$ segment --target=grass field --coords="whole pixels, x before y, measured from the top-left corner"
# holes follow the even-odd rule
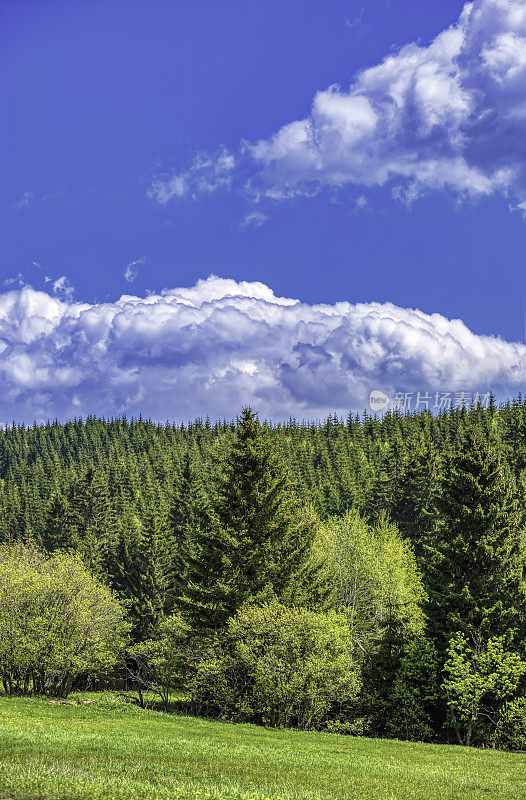
[[[441,745],[424,745],[402,742],[264,729],[248,725],[229,725],[182,716],[143,711],[103,696],[90,705],[54,705],[44,700],[0,698],[0,798],[43,800],[164,800],[175,798],[198,800],[228,798],[287,800],[439,800],[511,799],[526,798],[526,756]]]

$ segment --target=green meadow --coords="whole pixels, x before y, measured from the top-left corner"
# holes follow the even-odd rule
[[[197,800],[265,800],[479,800],[518,800],[526,797],[526,755],[453,746],[423,744],[318,733],[308,733],[220,723],[186,716],[139,709],[110,695],[71,696],[75,705],[55,704],[43,699],[0,698],[0,800],[172,800],[178,798]]]

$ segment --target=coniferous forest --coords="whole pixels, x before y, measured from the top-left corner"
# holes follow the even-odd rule
[[[526,748],[526,402],[520,397],[501,406],[463,408],[442,413],[367,415],[268,425],[247,407],[235,422],[196,421],[178,426],[139,419],[90,419],[28,427],[13,425],[0,431],[0,539],[5,565],[35,551],[53,559],[74,556],[123,609],[127,627],[121,629],[138,686],[157,691],[167,709],[171,691],[182,689],[193,712],[222,719],[368,735],[522,749]],[[1,651],[0,664],[5,691],[28,689],[37,683]]]

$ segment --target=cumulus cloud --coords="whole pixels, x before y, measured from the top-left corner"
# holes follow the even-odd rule
[[[395,392],[484,392],[491,389],[499,396],[517,393],[526,381],[526,345],[474,334],[460,321],[380,303],[354,304],[344,301],[329,305],[312,305],[277,296],[263,283],[238,282],[212,277],[189,288],[176,288],[145,297],[126,295],[112,303],[91,304],[75,302],[26,287],[0,294],[0,419],[38,420],[92,413],[108,415],[123,413],[184,420],[200,415],[230,418],[247,402],[263,415],[274,418],[322,416],[330,411],[344,412],[366,408],[371,389],[380,389],[392,397]]]
[[[485,195],[498,191],[511,191],[522,201],[526,195],[524,164],[526,152],[526,7],[523,0],[480,0],[466,5],[458,22],[438,35],[428,46],[409,44],[374,67],[362,71],[347,90],[334,86],[316,94],[308,118],[285,125],[271,138],[251,145],[252,156],[262,165],[261,177],[269,194],[297,193],[314,184],[375,186],[390,183],[403,187],[410,198],[427,189],[449,187],[462,194]]]
[[[526,211],[526,9],[525,0],[478,0],[466,4],[458,21],[426,45],[412,43],[387,56],[384,61],[359,73],[348,87],[334,85],[315,94],[309,114],[302,119],[286,123],[268,139],[242,143],[229,171],[228,186],[233,182],[256,197],[286,198],[300,194],[310,195],[327,188],[356,187],[362,194],[364,187],[388,186],[396,196],[410,201],[428,190],[445,189],[462,196],[483,197],[500,191],[509,197],[511,205]],[[200,170],[193,166],[189,173],[177,175],[150,193],[162,203],[173,197],[200,193],[193,175]],[[205,185],[207,191],[222,187],[220,180]],[[216,169],[227,157],[223,150]],[[213,173],[210,156],[206,169]]]

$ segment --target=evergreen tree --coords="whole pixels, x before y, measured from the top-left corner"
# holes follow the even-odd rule
[[[371,487],[367,507],[370,517],[374,520],[378,520],[386,513],[390,514],[393,508],[397,507],[400,497],[401,480],[405,463],[405,457],[404,446],[399,431],[395,428],[394,437],[381,445],[381,450],[378,456],[376,473],[376,477]]]
[[[79,550],[87,566],[96,574],[107,574],[111,566],[112,554],[115,544],[115,529],[113,513],[106,487],[101,477],[93,467],[89,467],[81,475],[73,485],[70,493],[69,506],[69,520],[72,530],[72,536],[77,538]]]
[[[437,526],[434,560],[429,576],[433,624],[444,644],[451,632],[460,631],[472,639],[504,635],[519,640],[525,631],[524,553],[521,549],[523,515],[519,504],[514,480],[502,460],[496,442],[470,430],[465,436],[457,453],[452,457],[436,498]]]
[[[413,450],[412,456],[407,462],[399,483],[399,487],[391,512],[392,520],[396,522],[401,533],[411,540],[417,559],[425,560],[428,555],[426,547],[430,542],[432,536],[434,512],[433,503],[441,473],[441,464],[432,441],[428,435],[421,434]]]
[[[172,592],[176,595],[181,594],[186,584],[188,563],[196,555],[196,543],[200,531],[206,523],[208,506],[208,502],[201,477],[195,461],[187,449],[184,455],[180,472],[177,473],[169,508],[168,521],[170,560],[170,580],[172,587]]]
[[[221,469],[214,487],[216,491],[206,529],[200,533],[198,555],[191,561],[189,585],[181,602],[183,611],[194,630],[212,631],[222,628],[230,616],[248,601],[268,593],[286,599],[302,588],[302,576],[316,531],[311,518],[304,513],[290,490],[287,467],[281,454],[250,408],[244,408],[238,426],[235,439],[225,457],[218,459]]]
[[[43,539],[44,546],[47,550],[52,551],[59,549],[76,549],[78,542],[75,534],[75,530],[71,523],[68,502],[61,492],[56,492],[51,498],[48,504],[45,516]]]
[[[121,512],[117,528],[117,540],[115,548],[115,567],[112,584],[118,594],[127,604],[128,614],[132,627],[132,636],[135,642],[139,639],[139,632],[141,625],[141,610],[137,598],[141,576],[140,572],[139,543],[142,532],[141,522],[131,507],[127,507]]]
[[[160,509],[150,505],[146,512],[145,519],[140,527],[137,541],[136,560],[133,571],[136,578],[132,591],[134,616],[136,620],[136,635],[139,640],[144,640],[152,635],[168,610],[169,599],[169,554],[166,521]]]

